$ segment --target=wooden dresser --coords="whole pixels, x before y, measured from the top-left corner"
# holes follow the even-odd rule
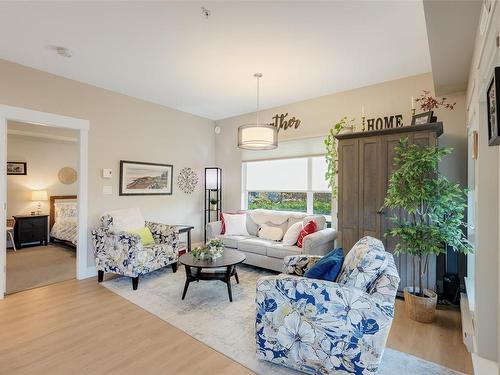
[[[31,244],[47,245],[48,241],[48,215],[28,215],[24,216],[14,216],[15,221],[14,232],[14,238],[17,248],[21,248],[26,245]]]
[[[401,138],[408,138],[410,143],[421,145],[437,145],[437,139],[443,132],[443,126],[441,122],[427,124],[372,131],[342,134],[337,136],[339,160],[338,167],[338,228],[340,232],[340,238],[339,242],[345,250],[349,250],[357,240],[365,236],[372,236],[383,241],[387,251],[393,253],[397,241],[393,238],[385,238],[384,234],[390,225],[389,217],[399,213],[386,211],[383,206],[389,179],[393,171],[393,160],[395,153],[395,148]],[[401,280],[399,287],[400,291],[411,284],[411,272],[412,256],[401,254],[395,260]],[[429,288],[435,290],[436,280],[436,257],[431,257],[427,274],[427,284]]]

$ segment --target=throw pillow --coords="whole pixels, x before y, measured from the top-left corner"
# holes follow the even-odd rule
[[[304,226],[299,235],[297,242],[297,246],[301,248],[302,248],[303,242],[304,237],[317,231],[317,225],[315,221],[311,220]]]
[[[299,221],[290,226],[286,232],[283,238],[282,243],[284,246],[292,246],[296,244],[300,234],[303,228],[303,224],[302,221]]]
[[[280,227],[264,224],[260,226],[258,233],[258,237],[269,240],[274,241],[280,241],[283,237],[283,231]]]
[[[156,243],[155,242],[151,232],[149,228],[147,227],[141,227],[143,228],[130,229],[126,230],[126,232],[131,234],[138,235],[140,238],[143,245],[144,246],[152,245]]]
[[[241,214],[236,214],[224,215],[225,231],[225,235],[244,235],[248,236],[249,235],[246,228],[246,214],[245,213]]]
[[[330,281],[336,281],[341,269],[344,258],[343,248],[337,248],[326,255],[322,258],[309,269],[304,275],[304,277],[323,280]]]

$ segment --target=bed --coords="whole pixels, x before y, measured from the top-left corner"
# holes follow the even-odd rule
[[[77,196],[73,195],[66,196],[50,196],[50,241],[53,242],[59,241],[76,248],[78,234],[77,225],[78,212],[77,207]]]

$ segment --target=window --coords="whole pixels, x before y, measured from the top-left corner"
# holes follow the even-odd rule
[[[315,157],[293,158],[263,161],[245,162],[242,166],[243,187],[242,202],[242,209],[252,209],[261,208],[287,211],[306,212],[310,214],[322,214],[331,220],[332,200],[331,192],[324,177],[327,166],[324,156]]]
[[[307,212],[307,193],[287,192],[248,192],[248,209],[252,209],[261,208],[285,211]]]

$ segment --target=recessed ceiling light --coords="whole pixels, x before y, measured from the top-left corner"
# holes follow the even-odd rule
[[[55,49],[58,54],[63,57],[70,58],[72,57],[72,53],[71,50],[65,47],[60,46],[56,46]]]

